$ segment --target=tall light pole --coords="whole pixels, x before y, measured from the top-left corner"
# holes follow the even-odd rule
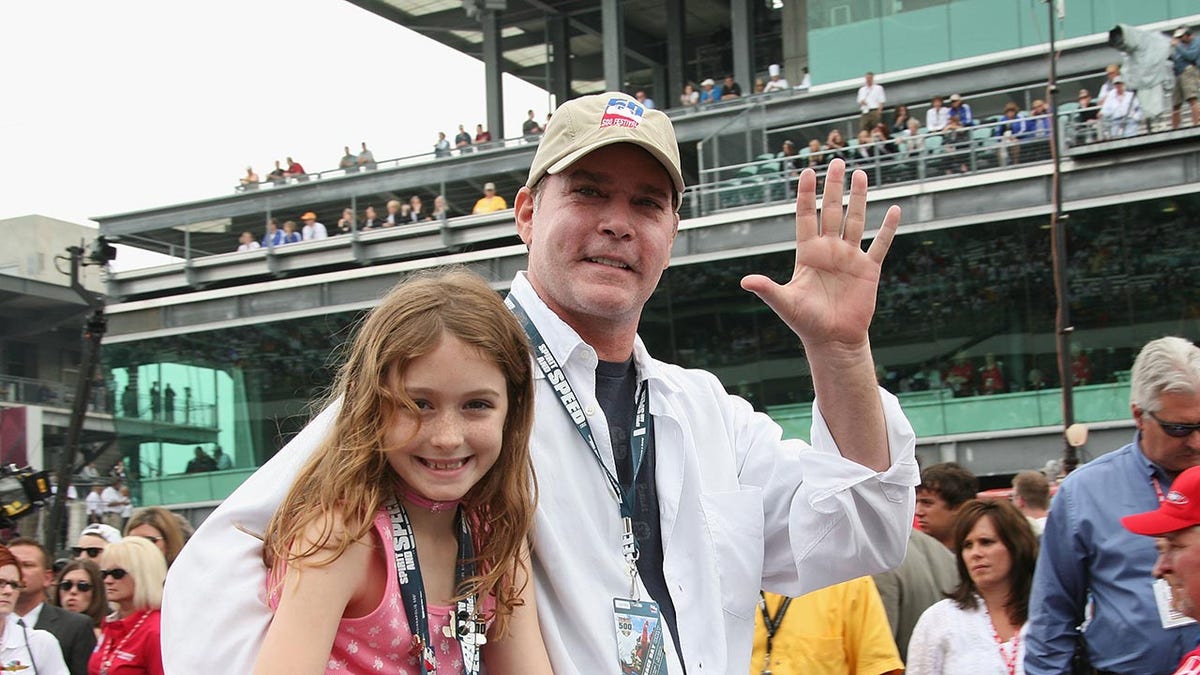
[[[1066,473],[1073,471],[1078,465],[1077,447],[1067,439],[1066,430],[1074,424],[1073,395],[1073,378],[1070,347],[1070,339],[1073,328],[1070,321],[1070,297],[1067,270],[1067,237],[1066,232],[1068,216],[1062,212],[1061,177],[1061,144],[1056,96],[1057,92],[1056,13],[1060,0],[1045,0],[1048,8],[1049,28],[1049,75],[1046,92],[1050,113],[1050,147],[1052,163],[1051,186],[1052,209],[1051,214],[1052,258],[1055,294],[1057,308],[1055,325],[1057,362],[1061,389],[1064,448],[1063,466]]]

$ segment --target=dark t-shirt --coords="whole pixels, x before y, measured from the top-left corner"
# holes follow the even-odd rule
[[[656,474],[656,456],[653,429],[653,416],[649,415],[647,433],[649,441],[634,484],[633,525],[639,548],[638,570],[640,578],[652,598],[659,606],[662,616],[670,630],[677,654],[681,654],[675,609],[663,572],[664,559],[658,495],[654,478]],[[597,366],[596,391],[597,399],[607,418],[618,481],[623,485],[629,485],[633,471],[630,440],[634,421],[637,391],[636,371],[632,359],[618,363],[600,361]]]
[[[528,135],[533,135],[540,134],[542,131],[536,120],[530,119],[523,122],[523,134]]]

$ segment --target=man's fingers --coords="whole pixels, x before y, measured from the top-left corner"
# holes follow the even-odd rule
[[[868,250],[868,254],[873,261],[881,265],[889,249],[899,225],[901,218],[901,210],[899,206],[893,204],[888,210],[881,225],[874,238]]]
[[[816,182],[816,172],[810,168],[806,168],[801,172],[797,185],[796,224],[796,236],[797,242],[804,241],[818,236],[819,231],[817,215],[815,190]]]
[[[845,240],[858,246],[861,242],[865,225],[868,184],[868,180],[864,171],[857,170],[852,173],[850,197],[846,213],[846,217],[843,234]]]
[[[843,160],[836,158],[830,162],[825,178],[824,193],[821,206],[820,223],[820,236],[840,236],[842,228],[842,205],[845,164]]]

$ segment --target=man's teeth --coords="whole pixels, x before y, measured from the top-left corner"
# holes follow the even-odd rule
[[[621,269],[629,269],[629,266],[621,262],[605,258],[589,258],[589,261]]]
[[[465,465],[467,458],[452,461],[438,462],[422,458],[422,462],[431,468],[438,470],[455,470]]]

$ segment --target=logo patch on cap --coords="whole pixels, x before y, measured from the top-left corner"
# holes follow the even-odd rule
[[[1165,501],[1182,506],[1188,504],[1189,501],[1187,497],[1178,491],[1172,490],[1165,496]]]
[[[600,127],[619,126],[634,128],[639,126],[642,120],[645,108],[633,100],[611,97],[601,118]]]

